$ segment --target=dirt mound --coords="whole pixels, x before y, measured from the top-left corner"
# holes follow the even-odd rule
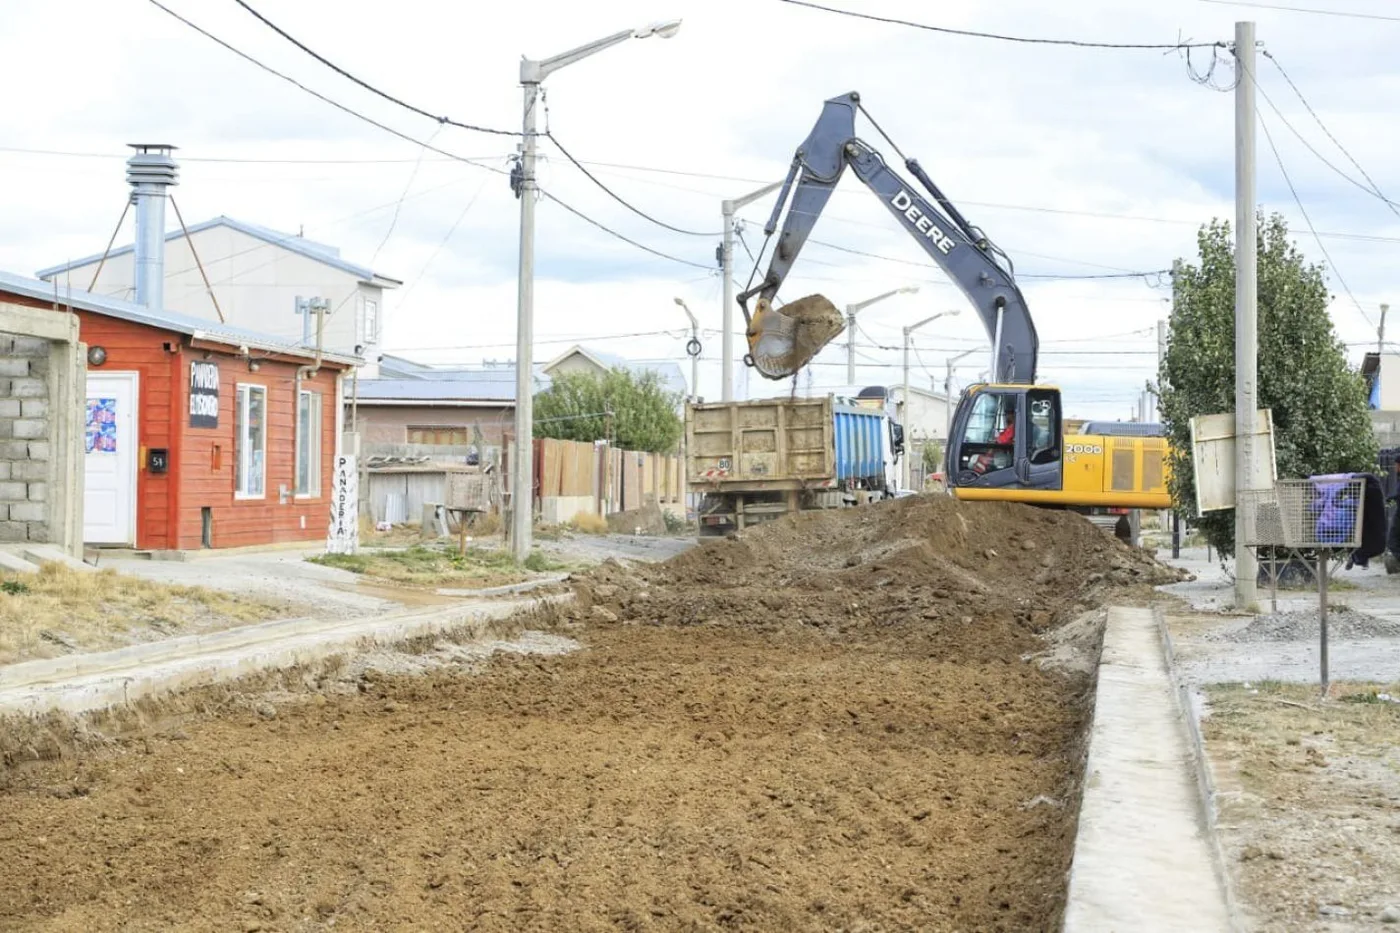
[[[575,611],[592,620],[768,629],[803,627],[837,633],[881,627],[931,626],[952,631],[971,626],[987,635],[1010,636],[1042,632],[1073,613],[1097,604],[1102,590],[1116,586],[1173,582],[1178,575],[1143,553],[1109,537],[1078,515],[1004,503],[963,503],[948,497],[914,497],[858,509],[803,513],[711,542],[661,564],[633,568],[610,562],[572,581],[578,596]],[[967,638],[956,638],[949,645],[964,650]]]

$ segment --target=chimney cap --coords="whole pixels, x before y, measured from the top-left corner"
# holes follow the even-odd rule
[[[128,143],[127,146],[142,152],[147,152],[155,150],[173,151],[179,147],[169,144]]]

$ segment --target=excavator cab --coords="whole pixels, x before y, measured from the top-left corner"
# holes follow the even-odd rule
[[[944,471],[949,488],[961,498],[999,498],[992,490],[1060,490],[1063,483],[1063,462],[1060,390],[1044,386],[978,384],[968,388],[961,397],[953,418]]]

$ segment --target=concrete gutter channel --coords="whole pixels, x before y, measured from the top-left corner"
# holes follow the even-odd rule
[[[24,662],[0,667],[0,713],[37,715],[52,711],[80,713],[197,686],[237,679],[250,674],[320,660],[356,649],[364,643],[392,644],[420,636],[465,629],[474,636],[484,635],[489,623],[525,610],[569,599],[569,594],[544,597],[471,602],[439,607],[392,612],[375,618],[341,619],[290,619],[230,629],[207,634],[184,636],[102,652]]]
[[[1160,613],[1150,609],[1115,607],[1109,610],[1099,668],[1083,793],[1064,920],[1064,933],[1126,933],[1130,931],[1175,931],[1237,933],[1241,927],[1215,825],[1213,790],[1204,749],[1187,693],[1173,671],[1170,637]]]

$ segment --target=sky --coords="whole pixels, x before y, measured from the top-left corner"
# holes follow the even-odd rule
[[[577,342],[638,360],[677,361],[688,375],[686,302],[701,324],[700,395],[720,398],[720,203],[781,179],[827,99],[854,90],[902,153],[916,158],[955,204],[1012,258],[1041,340],[1040,380],[1062,386],[1069,416],[1126,419],[1156,368],[1156,324],[1169,314],[1171,261],[1192,258],[1200,224],[1234,216],[1234,72],[1227,53],[1033,44],[950,34],[850,17],[777,0],[539,0],[526,6],[409,0],[247,0],[253,9],[350,74],[427,112],[489,129],[520,129],[519,58],[546,58],[618,31],[679,16],[677,36],[627,41],[550,75],[540,124],[640,216],[610,196],[541,139],[540,187],[593,221],[593,225],[546,198],[536,206],[535,360],[548,360]],[[382,99],[299,50],[232,0],[160,0],[165,6],[241,51],[382,127],[330,105],[223,48],[147,0],[0,0],[0,79],[9,89],[0,160],[10,176],[0,217],[0,270],[23,274],[102,250],[124,206],[127,142],[178,145],[180,209],[189,224],[222,214],[336,245],[345,257],[405,283],[385,300],[386,350],[428,363],[476,363],[515,357],[519,207],[505,174],[519,137],[446,126]],[[1257,22],[1261,121],[1277,148],[1258,135],[1258,203],[1284,215],[1303,254],[1328,268],[1332,319],[1354,360],[1375,343],[1380,304],[1390,300],[1400,212],[1374,192],[1399,193],[1400,7],[1391,0],[1270,0],[1316,13],[1215,0],[1023,0],[954,4],[912,0],[822,0],[832,8],[1004,36],[1152,45],[1233,40],[1236,20]],[[859,313],[857,384],[897,384],[902,380],[902,326],[957,309],[914,333],[910,384],[941,387],[955,354],[954,390],[989,369],[990,340],[966,300],[850,172],[846,175],[780,293],[787,300],[820,291],[841,307],[901,287],[918,286]],[[846,385],[844,334],[796,379],[802,392]],[[743,209],[744,243],[757,254],[774,194]],[[737,394],[767,395],[782,388],[736,365]],[[868,123],[857,131],[898,167],[899,157]],[[735,277],[746,284],[755,266],[743,246],[736,249]]]

